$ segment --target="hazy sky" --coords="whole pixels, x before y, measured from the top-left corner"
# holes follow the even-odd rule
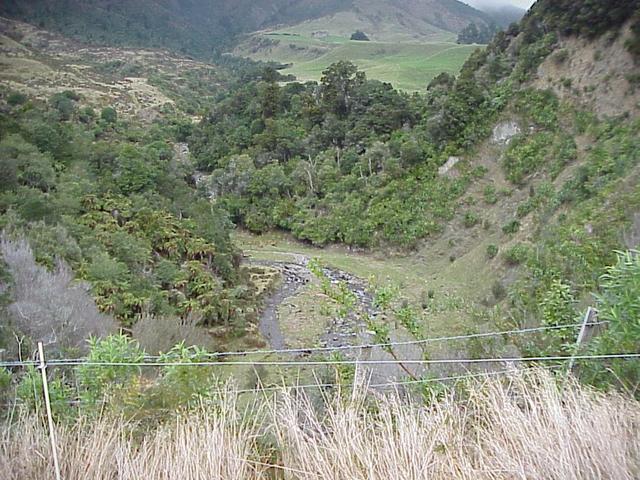
[[[468,4],[477,8],[481,8],[487,6],[491,6],[512,5],[526,9],[528,9],[536,0],[462,0],[463,2]]]

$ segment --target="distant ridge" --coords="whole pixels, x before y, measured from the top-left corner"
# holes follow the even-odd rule
[[[405,22],[410,29],[413,24],[429,25],[434,29],[457,33],[470,23],[489,23],[492,17],[457,0],[135,0],[4,0],[0,4],[0,15],[21,20],[86,41],[100,44],[165,48],[181,53],[203,58],[209,58],[231,46],[238,35],[277,25],[289,25],[325,17],[341,12],[354,12],[375,22]]]

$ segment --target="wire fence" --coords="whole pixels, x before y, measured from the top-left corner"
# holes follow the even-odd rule
[[[453,341],[527,334],[576,328],[584,326],[591,327],[604,325],[609,322],[591,322],[586,324],[580,323],[520,329],[515,329],[502,331],[452,336],[435,337],[417,340],[405,341],[324,347],[307,347],[284,349],[254,350],[219,352],[215,352],[197,355],[199,359],[210,358],[219,358],[223,359],[227,357],[254,355],[279,355],[325,353],[358,350],[364,350],[376,348],[390,348],[402,346],[417,345],[449,341]],[[180,365],[180,363],[171,363],[161,360],[166,357],[143,355],[142,362],[136,363],[100,362],[101,365],[110,366],[132,366],[145,365],[149,366]],[[98,365],[98,362],[91,362],[86,358],[66,358],[50,360],[47,364],[53,366]],[[37,366],[37,361],[26,361],[12,360],[0,362],[0,367],[9,368],[31,366]],[[184,365],[233,365],[259,364],[255,362],[203,362],[184,362]],[[399,360],[396,362],[405,363],[407,360]]]
[[[199,354],[192,359],[176,361],[162,360],[166,357],[145,355],[138,361],[92,361],[86,358],[69,358],[53,359],[46,362],[43,367],[85,367],[90,368],[113,367],[157,368],[168,367],[223,367],[234,366],[300,368],[332,367],[347,366],[358,368],[391,365],[411,365],[418,366],[441,365],[455,365],[465,369],[467,373],[440,377],[390,381],[367,384],[369,388],[381,389],[439,382],[447,382],[487,376],[502,375],[513,372],[516,365],[543,364],[548,369],[564,368],[578,360],[601,361],[617,359],[640,359],[640,353],[628,352],[601,354],[491,357],[426,359],[406,358],[380,359],[350,359],[258,360],[226,360],[228,356],[239,356],[253,354],[281,354],[333,352],[358,349],[363,350],[375,348],[391,348],[395,346],[416,345],[448,341],[528,334],[565,329],[592,327],[604,325],[609,322],[589,322],[587,317],[583,323],[559,325],[442,337],[435,337],[411,341],[378,343],[330,347],[318,347],[227,352],[217,352],[203,355]],[[322,388],[353,387],[354,384],[319,382],[308,384],[290,384],[259,386],[253,388],[236,390],[238,394],[267,392],[288,389],[304,390]],[[0,363],[0,367],[9,368],[37,367],[43,369],[41,362],[12,360]],[[472,366],[490,368],[494,369],[480,372],[468,372]],[[506,370],[495,370],[491,365],[502,364],[510,367]],[[80,400],[63,400],[77,406]],[[210,358],[218,360],[201,360]]]
[[[284,374],[281,385],[263,384],[257,373],[257,385],[252,388],[239,389],[214,383],[208,393],[212,395],[222,395],[229,392],[239,395],[250,394],[254,395],[285,391],[304,391],[312,389],[333,389],[362,387],[376,391],[387,389],[399,390],[411,386],[425,386],[430,384],[454,382],[512,374],[520,370],[519,366],[542,365],[549,370],[564,369],[569,375],[575,362],[579,360],[589,361],[628,360],[640,358],[640,352],[624,352],[601,354],[580,354],[579,346],[583,341],[586,328],[604,325],[609,322],[590,321],[592,310],[589,308],[583,322],[579,323],[441,337],[425,338],[415,340],[340,346],[238,351],[205,353],[195,352],[193,357],[176,361],[169,360],[166,356],[143,355],[139,361],[96,361],[89,358],[60,358],[46,361],[41,342],[37,362],[32,360],[12,360],[0,362],[0,368],[14,368],[37,367],[40,371],[50,433],[51,448],[54,458],[56,478],[60,478],[60,470],[57,461],[55,430],[51,406],[63,402],[71,406],[81,406],[86,402],[77,391],[78,398],[49,398],[46,371],[47,367],[78,368],[131,367],[140,368],[185,367],[226,367],[230,366],[271,367],[311,369],[316,383],[288,383]],[[229,358],[252,355],[284,355],[324,353],[356,350],[361,353],[377,347],[388,352],[395,347],[411,345],[424,345],[441,342],[512,336],[580,328],[575,351],[570,355],[511,356],[505,357],[493,356],[477,358],[447,358],[433,359],[399,358],[395,355],[390,359],[344,359],[318,358],[259,360],[230,360]],[[455,365],[465,370],[463,374],[421,378],[393,378],[386,381],[371,382],[373,366],[400,365],[407,371],[405,366]],[[355,367],[354,381],[321,382],[316,374],[316,367],[336,367],[341,366]],[[308,473],[256,461],[255,465],[298,473]],[[17,397],[15,402],[1,406],[8,408],[16,408],[20,405]],[[91,405],[103,404],[108,402],[104,399]],[[503,369],[496,368],[496,364],[505,365]],[[34,390],[36,401],[39,394]],[[473,366],[476,371],[470,371]]]
[[[451,358],[445,359],[399,359],[377,360],[306,360],[296,361],[274,360],[257,360],[221,362],[203,361],[125,362],[84,361],[75,363],[63,362],[54,360],[47,362],[47,366],[74,366],[97,367],[214,367],[241,366],[268,366],[291,367],[318,366],[357,365],[363,366],[372,365],[394,365],[398,364],[413,365],[471,364],[486,363],[512,363],[549,362],[577,360],[595,360],[640,358],[640,353],[619,353],[592,355],[537,356],[523,357],[466,358],[462,359]]]

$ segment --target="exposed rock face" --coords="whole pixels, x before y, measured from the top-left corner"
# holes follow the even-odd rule
[[[507,121],[499,123],[494,129],[492,136],[492,142],[497,144],[506,145],[510,142],[513,137],[519,134],[521,130],[518,124],[514,121]]]
[[[579,103],[594,111],[600,118],[613,117],[624,115],[634,116],[640,114],[640,90],[634,80],[635,76],[630,72],[638,72],[636,60],[626,47],[626,42],[633,38],[632,19],[622,29],[619,35],[612,39],[610,35],[603,35],[595,40],[579,37],[562,38],[554,54],[547,57],[538,68],[537,77],[531,86],[541,89],[550,89],[562,99],[568,99]]]
[[[190,153],[189,146],[187,143],[179,142],[174,144],[173,148],[174,152],[174,159],[181,164],[187,164],[190,159]]]
[[[636,212],[633,216],[633,220],[631,225],[628,230],[624,232],[624,236],[623,236],[626,247],[630,249],[638,249],[640,246],[640,212]]]

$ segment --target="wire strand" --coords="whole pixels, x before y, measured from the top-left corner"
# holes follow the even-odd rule
[[[376,343],[356,345],[350,345],[331,347],[316,347],[285,349],[254,350],[235,352],[214,352],[202,355],[201,358],[215,358],[235,356],[279,354],[284,354],[328,352],[363,349],[390,347],[433,343],[445,341],[452,341],[477,338],[482,338],[509,335],[516,335],[571,328],[581,327],[582,323],[509,330],[504,331],[440,337],[435,337],[426,339],[398,342]],[[81,362],[86,362],[89,360],[86,358],[66,359],[58,359],[54,360],[59,367],[65,364],[75,365]],[[0,362],[0,367],[16,367],[30,365],[36,365],[36,362],[28,362],[11,361],[7,362]],[[145,355],[143,359],[152,361],[161,359],[161,356],[149,356]],[[593,322],[585,325],[589,326],[599,326],[610,322]]]
[[[47,366],[106,366],[139,367],[192,366],[215,366],[219,367],[230,366],[273,366],[294,367],[336,365],[392,365],[396,364],[415,365],[451,364],[501,363],[558,361],[579,360],[600,360],[609,359],[640,358],[640,353],[617,353],[613,354],[565,356],[504,357],[469,359],[404,359],[382,360],[332,360],[310,361],[242,361],[220,362],[138,362],[89,362],[85,361],[72,363],[53,360],[48,362]]]
[[[507,370],[486,372],[481,372],[470,374],[415,380],[398,381],[373,384],[365,384],[365,388],[378,388],[400,386],[415,384],[421,384],[473,378],[493,376],[517,372],[517,369],[511,369]],[[301,389],[326,388],[333,387],[352,387],[358,385],[357,383],[317,383],[313,384],[293,385],[282,385],[269,387],[238,390],[234,392],[239,394],[250,393],[258,393],[270,391],[278,391],[290,389],[296,390]],[[560,368],[560,366],[546,367],[551,370]],[[222,392],[221,389],[217,394]]]

